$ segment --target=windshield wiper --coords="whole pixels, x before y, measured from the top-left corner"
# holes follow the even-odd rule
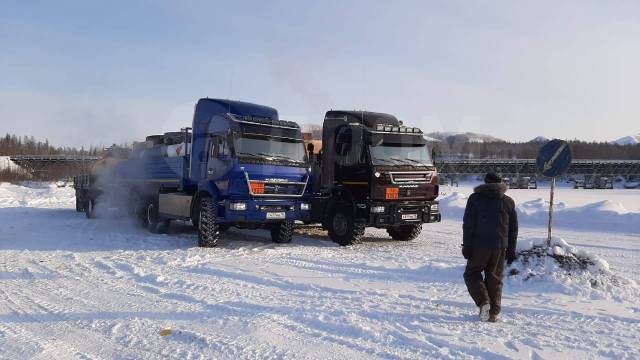
[[[404,159],[404,160],[411,161],[417,164],[424,166],[430,166],[430,165],[416,160],[407,158],[408,159]]]
[[[284,159],[290,161],[299,163],[303,163],[304,161],[297,160],[293,158],[283,154],[271,154],[262,152],[258,154],[267,157],[279,159]]]
[[[237,155],[244,155],[254,157],[259,157],[262,155],[260,154],[251,153],[245,152],[237,152]]]
[[[390,157],[390,159],[397,161],[401,163],[408,164],[413,166],[412,163],[410,163],[407,161],[411,159],[403,159],[394,157]],[[411,160],[415,162],[417,161],[413,160]]]
[[[396,164],[396,162],[389,160],[391,159],[383,158],[375,158],[376,161],[380,161],[389,163]]]

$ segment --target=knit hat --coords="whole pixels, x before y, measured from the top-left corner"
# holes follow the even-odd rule
[[[484,179],[485,183],[489,184],[490,183],[501,183],[502,181],[502,177],[496,173],[494,172],[489,172],[485,175]]]

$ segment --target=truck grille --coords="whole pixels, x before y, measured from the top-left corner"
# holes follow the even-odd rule
[[[303,187],[301,185],[293,184],[289,184],[283,183],[273,184],[265,183],[264,190],[264,194],[277,195],[301,195]]]
[[[249,186],[249,193],[254,196],[271,196],[294,197],[298,197],[302,196],[307,186],[308,178],[303,182],[268,181],[270,179],[262,180],[250,180],[247,174],[246,178]]]
[[[397,184],[422,184],[431,182],[432,174],[431,172],[391,172],[390,175],[392,183]]]

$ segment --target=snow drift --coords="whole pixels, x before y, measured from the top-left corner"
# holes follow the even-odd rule
[[[529,291],[541,290],[546,292],[553,291],[578,295],[585,298],[605,298],[619,301],[640,296],[640,289],[635,281],[616,275],[611,272],[607,261],[590,252],[578,249],[561,238],[553,237],[550,246],[546,247],[546,239],[537,238],[520,240],[517,245],[518,259],[506,268],[507,282],[510,286]]]
[[[581,206],[570,206],[563,202],[554,203],[554,225],[567,228],[609,231],[640,233],[640,212],[629,211],[619,202],[608,200],[596,202]],[[520,224],[536,226],[545,225],[548,218],[549,201],[542,198],[516,204]],[[440,198],[441,209],[444,218],[453,218],[461,220],[463,216],[468,195],[461,192],[455,192]]]
[[[0,208],[19,207],[48,208],[58,208],[62,207],[69,208],[73,207],[75,203],[75,190],[71,187],[64,187],[60,188],[52,183],[30,182],[25,182],[21,185],[16,185],[8,183],[0,183]]]

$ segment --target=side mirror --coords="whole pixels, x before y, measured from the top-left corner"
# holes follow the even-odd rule
[[[337,143],[336,144],[336,151],[339,155],[343,156],[347,154],[351,149],[351,143],[339,142]]]
[[[352,129],[346,126],[339,129],[336,137],[336,151],[339,155],[343,156],[347,154],[351,150],[351,146],[353,135]]]

